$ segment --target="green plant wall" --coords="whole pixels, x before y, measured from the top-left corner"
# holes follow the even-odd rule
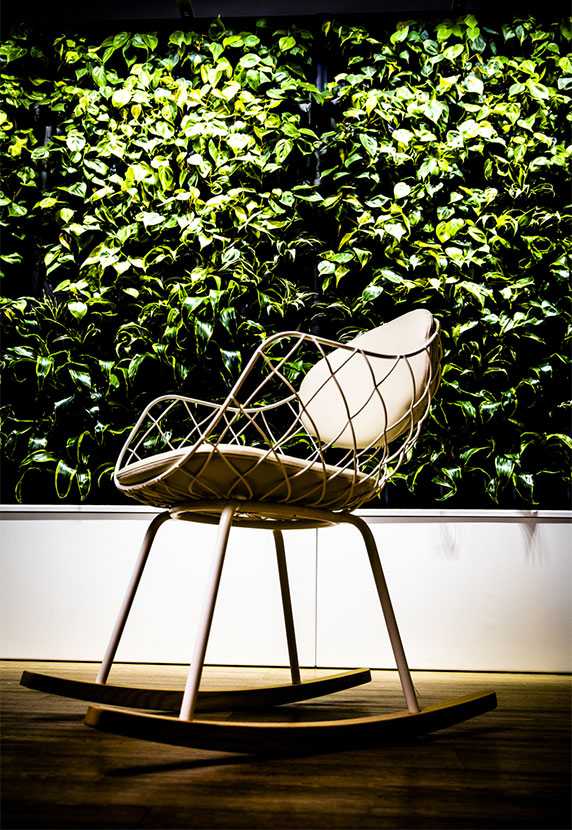
[[[568,267],[570,216],[568,90],[572,84],[568,24],[526,20],[486,25],[468,16],[456,22],[407,23],[385,32],[328,22],[319,30],[275,30],[261,20],[250,32],[230,31],[218,22],[206,32],[115,34],[101,42],[92,37],[21,35],[2,43],[0,135],[2,252],[4,499],[115,501],[110,473],[120,446],[143,404],[155,395],[176,390],[198,397],[219,398],[238,373],[245,358],[267,333],[294,327],[344,339],[418,305],[427,305],[442,322],[446,352],[445,373],[434,410],[412,459],[386,490],[390,504],[429,506],[443,500],[451,506],[565,506],[570,498],[569,375],[570,292]],[[324,57],[332,78],[323,90],[314,86],[316,53]]]

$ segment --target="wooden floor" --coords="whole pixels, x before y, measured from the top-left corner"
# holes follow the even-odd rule
[[[413,677],[423,705],[489,688],[497,690],[500,708],[465,724],[399,745],[299,758],[261,760],[242,756],[163,746],[91,731],[81,723],[86,704],[20,688],[17,682],[23,668],[91,680],[95,675],[94,664],[2,663],[2,828],[292,828],[406,828],[479,828],[570,828],[570,748],[571,680],[563,676],[416,672]],[[396,672],[375,672],[373,683],[310,703],[276,709],[285,718],[337,715],[374,713],[402,706]],[[183,687],[184,668],[168,666],[116,666],[110,681],[139,685]],[[206,688],[286,682],[286,670],[207,668],[203,679]],[[329,673],[307,671],[303,677]]]

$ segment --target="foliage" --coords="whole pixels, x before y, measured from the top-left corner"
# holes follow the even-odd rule
[[[317,137],[306,125],[309,102],[307,34],[281,34],[287,44],[261,28],[258,34],[233,34],[218,25],[207,35],[176,31],[159,47],[157,36],[120,33],[95,46],[80,38],[58,37],[49,48],[58,65],[42,104],[59,118],[53,137],[42,146],[33,128],[13,129],[12,124],[30,104],[27,89],[7,100],[5,158],[8,162],[11,190],[5,196],[5,223],[13,230],[15,254],[6,264],[16,266],[16,275],[7,277],[20,294],[28,294],[36,249],[41,249],[46,280],[43,294],[5,303],[9,404],[5,409],[8,454],[21,463],[15,495],[33,499],[34,487],[49,492],[52,471],[57,497],[86,498],[94,486],[94,473],[108,482],[113,458],[138,409],[153,395],[179,387],[196,395],[218,395],[241,368],[242,357],[288,316],[290,326],[299,324],[307,290],[291,276],[310,271],[301,264],[314,243],[303,214],[312,196],[304,186],[290,188],[314,151]],[[36,181],[44,170],[47,188],[23,202],[21,179]],[[24,45],[5,44],[3,54],[17,64],[32,56]]]
[[[322,191],[332,233],[319,265],[324,290],[335,284],[340,300],[340,320],[364,314],[382,319],[417,305],[427,305],[441,320],[448,360],[433,412],[433,426],[425,432],[416,470],[402,474],[406,487],[448,498],[460,493],[474,503],[569,504],[569,386],[570,300],[568,259],[570,249],[569,120],[568,88],[572,87],[572,64],[565,52],[571,33],[565,24],[542,28],[530,20],[502,26],[500,31],[481,28],[473,15],[454,22],[443,22],[431,29],[421,24],[403,23],[387,38],[378,40],[361,28],[327,27],[333,50],[342,50],[348,70],[338,75],[330,92],[335,128],[324,137]]]
[[[0,45],[2,109],[0,120],[1,197],[5,393],[2,407],[6,498],[115,500],[109,474],[121,443],[142,405],[155,395],[176,389],[196,397],[219,398],[259,340],[274,330],[298,328],[344,337],[419,305],[426,305],[442,320],[448,361],[432,417],[412,460],[387,491],[393,504],[430,504],[440,498],[454,506],[491,504],[560,506],[567,503],[569,456],[567,382],[570,315],[567,258],[569,247],[567,90],[572,85],[568,27],[529,20],[485,28],[472,16],[431,26],[410,22],[383,33],[326,23],[321,33],[292,28],[274,33],[261,20],[253,32],[233,32],[216,22],[207,33],[115,34],[101,43],[82,37],[17,36]],[[341,70],[323,92],[310,83],[316,41]]]

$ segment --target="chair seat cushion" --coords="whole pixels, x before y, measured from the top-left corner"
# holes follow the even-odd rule
[[[187,455],[188,447],[161,453],[129,464],[117,473],[116,478],[123,487],[134,488],[128,495],[148,505],[170,507],[198,500],[224,500],[231,499],[255,501],[286,502],[309,506],[321,506],[333,509],[355,506],[371,498],[376,493],[376,478],[351,471],[342,472],[335,466],[305,460],[259,448],[228,444],[216,445],[202,444],[179,466],[168,470]]]

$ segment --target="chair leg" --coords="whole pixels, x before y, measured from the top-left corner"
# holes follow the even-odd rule
[[[193,718],[209,635],[228,541],[233,515],[236,508],[232,505],[228,505],[222,510],[220,518],[216,551],[207,593],[205,599],[201,621],[188,674],[179,716],[180,720],[189,721]]]
[[[106,684],[110,670],[132,606],[154,539],[159,528],[170,516],[170,512],[166,511],[157,515],[151,522],[146,531],[134,569],[117,619],[96,679],[96,684]]]
[[[396,662],[404,695],[409,713],[419,713],[420,709],[407,662],[402,642],[383,571],[374,537],[367,523],[358,517],[352,516],[351,523],[358,528],[361,533],[365,543],[375,583]]]
[[[284,617],[288,649],[292,682],[294,684],[299,684],[301,680],[296,640],[288,575],[283,534],[279,529],[273,532],[275,542],[277,563],[280,585]]]

